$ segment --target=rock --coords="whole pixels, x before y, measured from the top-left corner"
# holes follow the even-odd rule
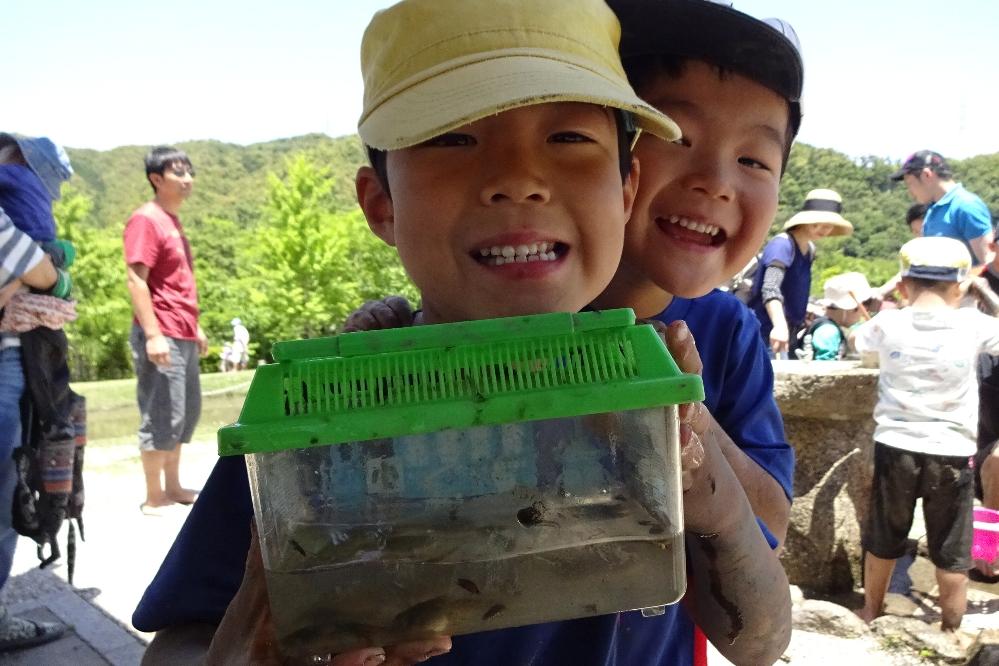
[[[792,584],[789,588],[792,606],[796,607],[800,605],[805,599],[804,595],[800,587]]]
[[[846,638],[855,638],[863,636],[870,632],[869,627],[849,609],[831,602],[811,599],[806,599],[792,610],[793,625],[794,629],[814,632]]]
[[[993,666],[999,663],[999,629],[988,629],[980,633],[975,643],[969,651],[971,657],[967,663],[967,666]]]
[[[786,433],[796,452],[795,493],[782,560],[790,582],[808,590],[830,593],[844,592],[860,586],[862,578],[861,528],[865,520],[873,467],[873,408],[876,402],[877,370],[862,369],[857,362],[789,362],[775,362],[775,395],[784,418]]]
[[[964,664],[971,653],[969,647],[974,639],[966,634],[943,632],[937,626],[915,618],[886,615],[875,619],[870,626],[886,645],[903,646],[917,654],[947,663]]]
[[[888,592],[885,597],[884,614],[889,615],[908,617],[913,616],[920,607],[914,600],[905,595]]]

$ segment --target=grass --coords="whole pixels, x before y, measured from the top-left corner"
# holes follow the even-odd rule
[[[74,391],[86,397],[88,411],[98,411],[107,410],[127,405],[136,406],[136,381],[134,378],[85,382],[74,382],[70,385]],[[251,380],[253,373],[252,369],[240,372],[226,373],[201,373],[202,392],[208,392],[239,385]]]
[[[135,392],[135,378],[127,379],[72,383],[72,389],[87,398],[88,430],[88,447],[114,446],[130,444],[135,445],[139,418]],[[210,373],[201,375],[202,399],[202,414],[194,435],[194,441],[214,441],[218,428],[237,419],[253,370],[232,373]]]

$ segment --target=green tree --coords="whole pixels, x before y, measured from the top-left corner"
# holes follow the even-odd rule
[[[246,286],[249,327],[264,338],[265,352],[275,340],[329,335],[365,299],[399,292],[414,300],[415,290],[406,278],[394,251],[372,235],[359,212],[333,213],[336,183],[328,170],[319,168],[302,155],[289,160],[285,180],[272,175],[269,180],[265,222],[250,240],[247,255],[250,260]]]
[[[131,371],[128,337],[131,308],[126,288],[121,242],[117,235],[106,229],[95,229],[81,224],[91,209],[91,200],[70,185],[63,189],[63,197],[54,204],[53,211],[57,221],[57,235],[73,243],[77,251],[77,258],[70,270],[74,283],[73,296],[77,303],[78,319],[67,327],[70,368],[74,380],[82,381],[103,378],[126,377]]]

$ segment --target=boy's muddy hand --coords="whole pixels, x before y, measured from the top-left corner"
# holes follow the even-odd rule
[[[335,666],[408,666],[425,661],[431,657],[448,652],[451,647],[451,639],[446,637],[403,643],[387,648],[375,647],[359,649],[335,655],[329,654],[300,659],[286,659],[278,648],[267,592],[259,542],[255,522],[251,527],[251,541],[242,582],[216,631],[206,658],[205,664],[244,664],[284,666],[328,665]]]
[[[680,405],[679,409],[682,481],[684,491],[690,490],[694,481],[693,472],[701,466],[705,456],[702,438],[714,421],[701,402]],[[681,372],[692,374],[701,374],[703,367],[695,342],[686,325],[683,321],[674,322],[668,326],[656,320],[650,320],[642,323],[649,323],[656,329],[666,344],[669,351]]]
[[[684,404],[679,407],[682,481],[683,491],[689,491],[693,484],[693,472],[699,468],[704,461],[705,453],[702,440],[712,421],[710,415],[702,402]],[[702,374],[703,366],[696,344],[684,321],[677,321],[667,326],[665,341],[670,352],[681,371],[692,374]]]
[[[414,318],[414,312],[409,302],[403,296],[390,296],[380,300],[366,302],[357,310],[347,317],[343,330],[345,332],[352,332],[395,328],[412,326]]]

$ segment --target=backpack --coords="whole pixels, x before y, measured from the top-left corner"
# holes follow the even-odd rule
[[[69,389],[65,334],[60,330],[39,328],[20,334],[26,389],[22,402],[22,444],[13,452],[17,475],[12,510],[12,525],[17,532],[36,541],[40,569],[55,563],[62,555],[58,542],[58,535],[64,521],[69,520],[67,547],[67,578],[71,585],[75,568],[76,527],[84,540],[82,513],[84,501],[83,476],[83,458],[86,439],[86,400]]]

